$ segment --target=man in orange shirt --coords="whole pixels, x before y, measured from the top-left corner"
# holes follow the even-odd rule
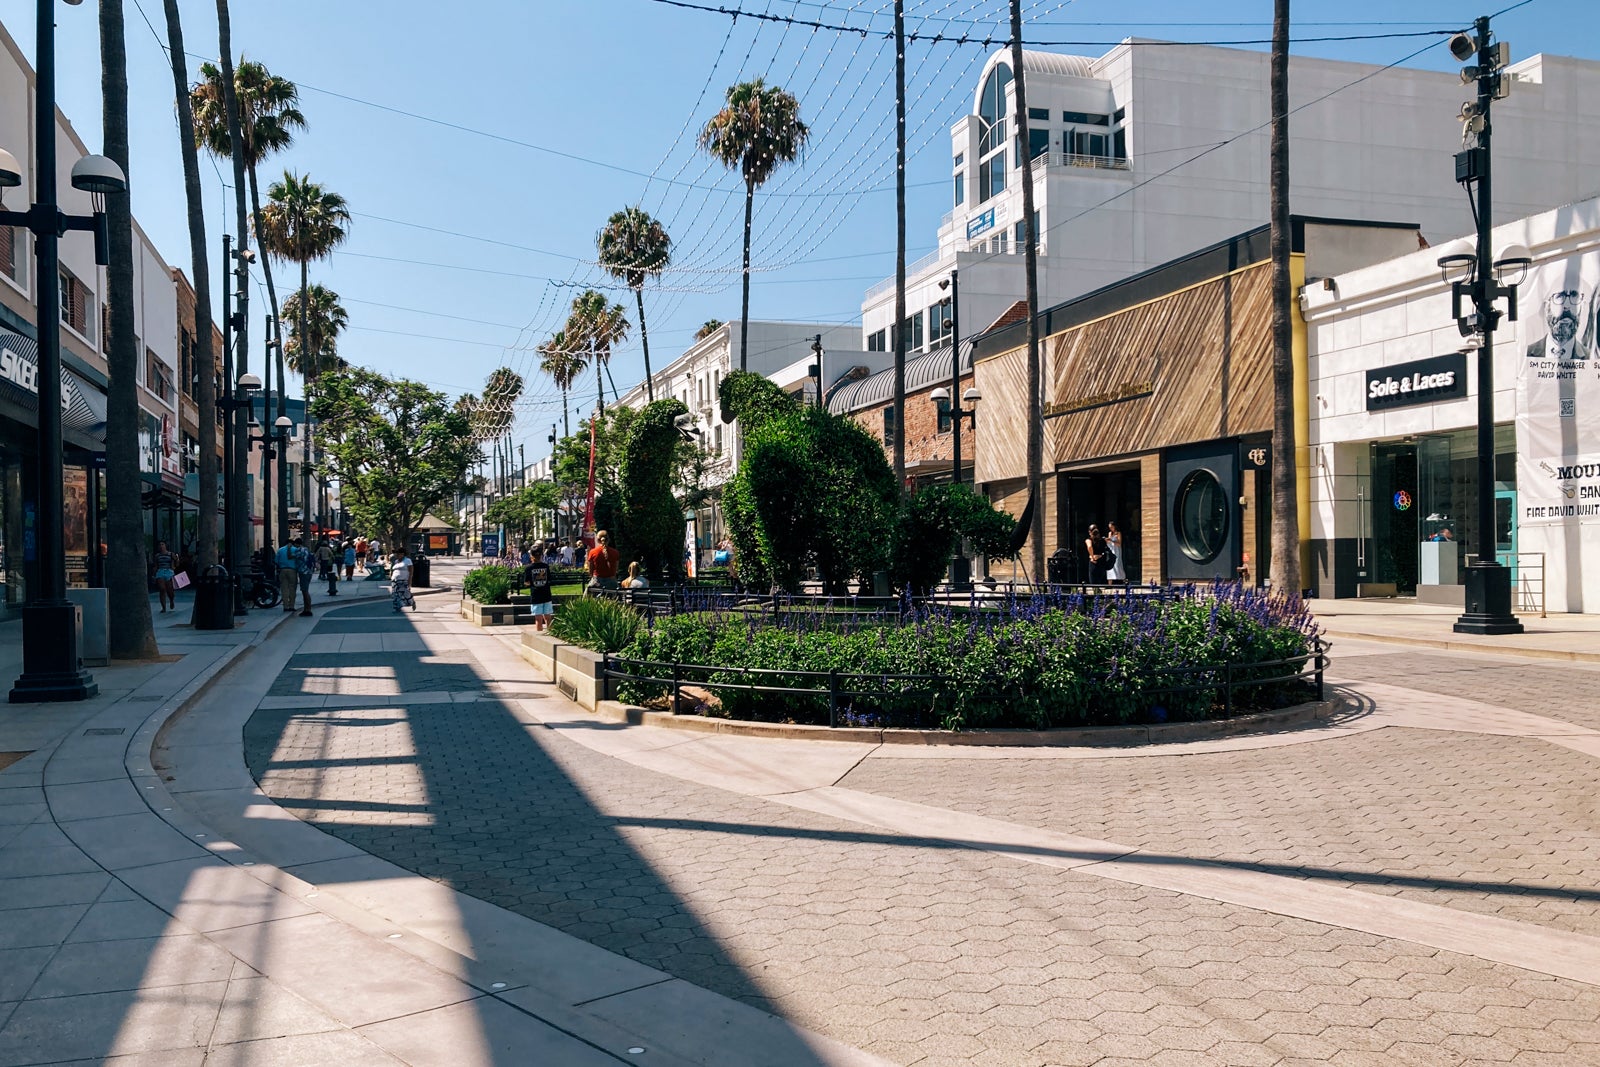
[[[619,565],[620,553],[609,545],[609,536],[607,531],[601,530],[596,535],[596,546],[587,555],[586,559],[591,587],[614,589],[618,587],[616,577]]]

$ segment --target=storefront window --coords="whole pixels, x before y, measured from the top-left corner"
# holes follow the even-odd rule
[[[1174,498],[1174,525],[1180,549],[1189,559],[1201,564],[1211,563],[1226,546],[1229,527],[1228,503],[1218,478],[1209,470],[1201,468],[1189,472],[1182,481]]]

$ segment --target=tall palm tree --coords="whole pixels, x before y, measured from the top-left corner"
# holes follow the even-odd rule
[[[728,168],[739,168],[746,186],[743,240],[740,369],[747,370],[751,230],[754,190],[769,179],[780,163],[795,160],[810,134],[808,126],[799,119],[799,100],[782,88],[765,85],[763,78],[730,86],[726,93],[725,107],[709,120],[699,136],[701,147]]]
[[[135,336],[131,201],[127,190],[106,196],[110,249],[108,272],[110,335],[108,342],[107,496],[108,554],[105,571],[110,619],[110,652],[115,658],[144,659],[160,654],[153,631],[146,578],[137,428],[141,420],[138,402],[139,354]],[[128,174],[129,166],[127,69],[122,0],[102,0],[99,15],[101,37],[104,152]],[[90,541],[98,545],[98,531]]]
[[[262,63],[242,59],[234,72],[235,97],[238,103],[244,160],[247,171],[253,224],[257,239],[261,240],[262,216],[258,177],[259,164],[268,157],[290,147],[296,131],[306,128],[306,119],[298,107],[298,88],[291,80],[270,73]],[[200,65],[201,80],[189,89],[196,142],[221,159],[231,156],[232,139],[229,133],[221,71],[209,61]],[[280,310],[269,259],[262,263],[271,310],[279,376],[278,415],[286,414],[286,395],[284,389],[284,356],[279,318]],[[266,376],[267,390],[271,390],[272,375],[269,363]]]
[[[292,293],[284,302],[284,315],[290,324],[290,334],[285,343],[285,356],[289,369],[306,378],[315,378],[321,374],[342,369],[346,362],[337,355],[338,335],[348,327],[348,313],[341,303],[337,293],[320,284],[313,284],[307,289],[305,315],[301,314],[301,292]]]
[[[1302,587],[1299,519],[1297,497],[1297,456],[1295,436],[1295,393],[1291,311],[1288,98],[1289,0],[1275,0],[1273,36],[1270,64],[1270,234],[1274,408],[1274,452],[1271,474],[1272,513],[1270,570],[1273,589],[1290,596],[1298,596]]]
[[[515,405],[522,393],[524,386],[523,378],[509,367],[503,366],[491,372],[487,379],[475,414],[474,425],[480,438],[484,440],[497,439],[509,432],[515,421]]]
[[[703,323],[696,331],[693,337],[694,342],[702,340],[709,336],[723,325],[722,320],[710,319]]]
[[[565,329],[567,335],[596,367],[598,409],[604,411],[604,400],[602,372],[609,374],[609,361],[612,349],[626,340],[630,327],[624,308],[620,303],[610,302],[605,295],[590,288],[574,298]],[[616,399],[616,389],[613,381],[613,394]]]
[[[351,218],[345,198],[310,180],[309,176],[285,171],[283,181],[275,182],[268,190],[269,202],[262,212],[262,242],[268,252],[283,260],[300,264],[301,278],[297,321],[298,337],[315,341],[307,317],[311,306],[308,271],[310,262],[326,258],[346,239]],[[321,365],[321,355],[313,349],[300,357],[304,368],[307,411]],[[313,426],[308,414],[306,421],[306,448],[303,481],[308,506],[313,437]]]
[[[625,282],[634,291],[641,330],[647,403],[654,400],[642,290],[648,276],[658,276],[670,262],[671,240],[663,225],[637,205],[612,214],[596,238],[600,264],[614,277]]]
[[[194,351],[195,365],[199,457],[198,499],[209,504],[199,508],[197,517],[198,567],[202,569],[216,563],[218,458],[216,446],[215,393],[215,367],[218,354],[213,351],[211,283],[203,199],[195,140],[186,133],[194,128],[178,0],[164,0],[179,127],[183,132],[179,139],[185,184],[191,252],[192,282],[196,298]]]
[[[227,486],[232,501],[231,514],[247,521],[235,521],[228,535],[228,567],[241,568],[249,549],[249,499],[244,495],[247,447],[245,440],[247,434],[245,412],[241,409],[232,413],[227,430],[236,440]],[[232,62],[231,27],[228,0],[216,0],[224,107],[231,145],[242,146],[243,138]],[[236,235],[241,281],[245,276],[242,272],[249,246],[249,223],[245,200],[246,174],[243,152],[235,151],[231,155],[236,214]],[[234,304],[235,357],[230,372],[241,377],[248,369],[248,285],[239,284]],[[230,394],[235,386],[231,379],[224,384]],[[236,264],[228,263],[230,271]]]
[[[584,356],[573,348],[565,330],[561,330],[539,345],[537,350],[541,357],[540,370],[552,378],[562,395],[563,436],[570,436],[570,416],[567,397],[578,375],[587,363]]]

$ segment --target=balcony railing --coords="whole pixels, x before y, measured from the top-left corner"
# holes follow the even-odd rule
[[[943,252],[936,250],[907,265],[905,273],[908,282],[924,271],[939,264],[943,259],[948,258]],[[869,288],[864,298],[864,302],[870,302],[882,295],[893,291],[895,287],[895,279],[891,277]]]

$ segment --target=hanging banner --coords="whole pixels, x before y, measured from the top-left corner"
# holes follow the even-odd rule
[[[684,550],[684,562],[685,576],[689,579],[695,579],[697,575],[697,566],[696,521],[692,513],[685,519]]]
[[[583,532],[592,534],[596,531],[594,514],[595,494],[595,459],[598,415],[591,420],[590,452],[586,500],[583,524]]]
[[[1518,523],[1523,527],[1600,520],[1600,331],[1600,253],[1589,253],[1541,266],[1521,288],[1516,400]]]

